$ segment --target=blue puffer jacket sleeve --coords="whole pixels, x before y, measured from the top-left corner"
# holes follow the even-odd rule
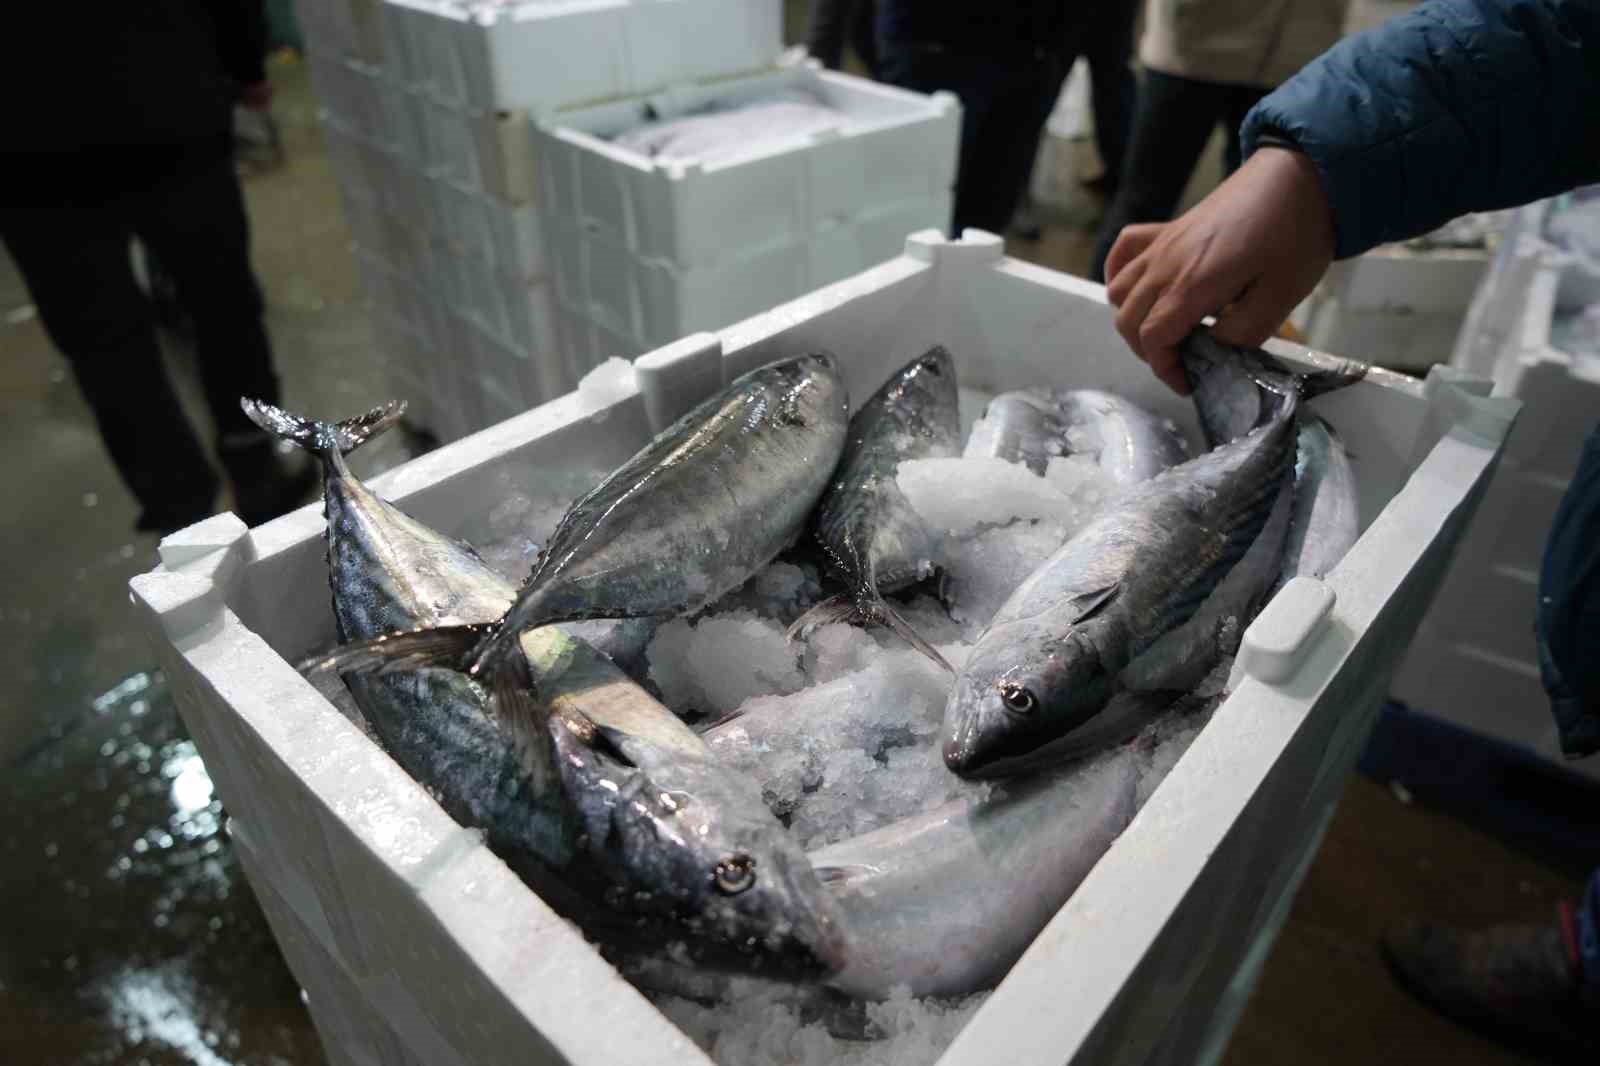
[[[1413,11],[1337,44],[1260,102],[1246,117],[1241,133],[1247,154],[1265,139],[1291,141],[1314,162],[1329,196],[1336,228],[1336,257],[1356,255],[1380,243],[1424,233],[1465,212],[1513,206],[1600,179],[1600,0],[1430,0]]]

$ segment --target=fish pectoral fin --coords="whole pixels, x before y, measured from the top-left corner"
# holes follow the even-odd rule
[[[936,648],[922,637],[898,612],[874,592],[874,601],[870,606],[869,621],[883,624],[907,642],[915,649],[950,674],[955,675],[956,671]]]
[[[440,667],[459,670],[473,647],[493,627],[488,625],[463,625],[395,633],[343,646],[330,653],[305,660],[299,666],[300,672],[309,678],[334,673],[340,674],[378,675]]]
[[[1114,582],[1103,587],[1089,590],[1071,597],[1068,602],[1071,610],[1075,612],[1069,620],[1069,624],[1077,624],[1092,617],[1114,601],[1120,589],[1120,582]]]
[[[1221,654],[1221,619],[1214,615],[1200,615],[1163,635],[1121,671],[1119,679],[1127,690],[1134,693],[1186,692],[1195,687],[1214,667]]]
[[[814,867],[814,872],[819,881],[826,885],[839,885],[872,873],[872,868],[861,864],[839,864],[837,865],[819,865]]]
[[[492,712],[500,725],[511,736],[534,793],[541,796],[560,788],[555,765],[555,747],[550,732],[550,712],[536,698],[531,670],[521,655],[512,657],[493,671],[489,684]],[[593,733],[593,723],[574,712],[562,718],[571,733],[588,742],[592,739],[583,735],[585,725]]]
[[[804,613],[787,629],[785,635],[787,640],[808,639],[815,630],[823,625],[839,623],[856,624],[863,620],[854,600],[848,594],[839,594],[822,600]]]

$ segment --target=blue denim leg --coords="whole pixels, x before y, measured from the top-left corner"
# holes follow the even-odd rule
[[[1600,429],[1598,425],[1585,443],[1577,469],[1559,507],[1545,546],[1540,578],[1539,601],[1535,625],[1542,677],[1557,721],[1563,752],[1574,759],[1600,751]]]

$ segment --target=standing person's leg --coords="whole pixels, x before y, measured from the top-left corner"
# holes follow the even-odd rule
[[[1113,192],[1119,183],[1132,131],[1138,98],[1137,81],[1131,67],[1133,29],[1140,7],[1138,0],[1108,0],[1092,7],[1083,47],[1091,78],[1091,97],[1096,144],[1104,170],[1094,184],[1106,192]]]
[[[1124,225],[1169,220],[1173,215],[1196,164],[1220,116],[1225,87],[1147,70],[1139,99],[1138,112],[1120,186],[1100,229],[1089,277],[1103,282],[1105,259]]]
[[[113,210],[64,206],[14,212],[0,222],[4,241],[25,280],[47,334],[71,365],[81,393],[94,415],[104,443],[123,480],[142,508],[138,529],[168,532],[211,515],[218,482],[181,408],[162,361],[149,303],[135,281],[130,260],[130,232]]]
[[[857,0],[854,23],[850,33],[850,42],[869,74],[874,78],[878,77],[878,52],[876,32],[876,0]]]
[[[981,225],[979,219],[987,221],[991,162],[984,155],[989,126],[1002,89],[1004,75],[991,64],[979,62],[938,49],[900,44],[879,38],[879,75],[885,83],[919,92],[952,91],[961,99],[962,111],[952,230],[957,237],[964,227]],[[998,224],[1002,228],[1007,220],[1002,218]]]
[[[1542,676],[1556,720],[1563,751],[1573,758],[1600,752],[1600,429],[1598,425],[1586,440],[1576,470],[1563,497],[1546,542],[1541,569],[1535,631]]]
[[[990,164],[991,201],[986,210],[989,218],[1002,218],[1000,229],[979,225],[992,232],[1002,233],[1025,196],[1034,168],[1047,121],[1059,96],[1067,72],[1076,56],[1075,44],[1068,55],[1043,57],[1017,69],[1009,91],[996,104],[987,134],[989,147],[985,150]]]
[[[263,319],[264,303],[250,262],[248,220],[231,154],[221,151],[199,154],[141,200],[134,224],[139,234],[164,261],[175,283],[179,300],[192,316],[198,365],[206,398],[216,427],[218,453],[233,483],[239,516],[253,526],[298,503],[316,477],[312,468],[297,459],[284,461],[272,440],[246,417],[239,406],[242,396],[279,403],[279,387]]]

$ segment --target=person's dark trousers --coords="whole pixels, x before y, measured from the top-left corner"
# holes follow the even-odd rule
[[[1563,753],[1576,758],[1600,752],[1600,428],[1598,424],[1585,441],[1576,471],[1565,492],[1545,544],[1541,568],[1535,633],[1543,681],[1557,722]]]
[[[948,90],[959,96],[963,111],[952,230],[956,236],[968,226],[1003,234],[1026,184],[1040,136],[1064,77],[1064,62],[1060,51],[1038,51],[1012,58],[965,54],[940,46],[901,43],[879,39],[879,77],[886,83],[921,92]]]
[[[1090,70],[1092,104],[1096,145],[1104,168],[1106,187],[1114,189],[1119,182],[1137,106],[1137,81],[1130,65],[1134,26],[1140,7],[1138,0],[1109,0],[1089,6],[1081,50]]]
[[[134,280],[130,259],[130,237],[137,235],[165,266],[193,320],[198,366],[222,453],[263,436],[238,407],[241,395],[278,402],[278,387],[262,320],[263,300],[250,265],[248,224],[230,150],[209,143],[173,152],[165,164],[133,167],[135,181],[96,194],[82,178],[83,169],[109,184],[126,172],[115,153],[102,160],[75,159],[71,176],[64,169],[61,195],[53,198],[41,172],[31,174],[25,193],[0,207],[0,235],[23,276],[47,333],[69,362],[120,475],[143,507],[140,528],[165,529],[209,514],[219,482],[182,411],[162,362],[149,302]]]
[[[1226,174],[1231,174],[1241,163],[1239,128],[1246,114],[1269,90],[1245,86],[1196,81],[1147,69],[1139,98],[1136,121],[1117,192],[1101,226],[1090,275],[1093,280],[1104,281],[1104,262],[1121,229],[1128,224],[1170,221],[1213,129],[1221,122],[1227,131],[1224,162]]]

